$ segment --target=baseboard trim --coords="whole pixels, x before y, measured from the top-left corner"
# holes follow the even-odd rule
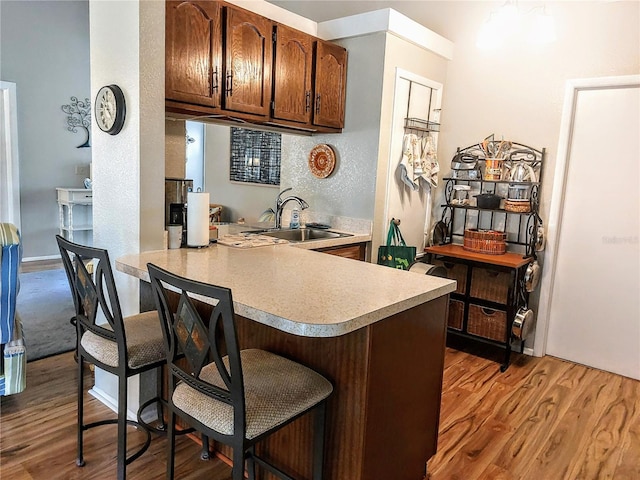
[[[94,386],[87,392],[110,409],[115,413],[118,412],[116,399],[102,390]],[[128,420],[137,421],[137,414],[128,409],[127,410],[127,416]]]
[[[59,254],[57,255],[44,256],[32,257],[26,257],[22,258],[22,262],[33,262],[38,261],[57,260],[62,258]]]

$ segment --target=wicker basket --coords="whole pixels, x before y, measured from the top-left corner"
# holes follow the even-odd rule
[[[501,342],[506,341],[506,332],[507,328],[506,321],[506,312],[498,310],[493,310],[470,303],[469,308],[467,331],[472,334],[485,338]]]
[[[470,295],[473,297],[491,301],[498,303],[504,304],[508,303],[508,297],[509,291],[512,281],[510,272],[498,271],[497,270],[474,267],[472,271],[472,278],[470,290]]]
[[[518,213],[526,213],[531,211],[531,206],[529,200],[523,201],[516,201],[507,199],[504,203],[504,210],[506,211]]]
[[[449,327],[458,330],[462,330],[464,313],[464,302],[458,300],[450,299],[449,301],[448,324]]]
[[[506,254],[506,233],[492,230],[465,229],[463,243],[463,249],[479,253],[494,255]]]
[[[463,264],[453,263],[446,262],[441,260],[434,260],[433,263],[434,265],[441,266],[445,268],[447,272],[447,278],[449,279],[456,280],[457,286],[455,291],[456,293],[465,294],[466,290],[467,274],[467,265]]]

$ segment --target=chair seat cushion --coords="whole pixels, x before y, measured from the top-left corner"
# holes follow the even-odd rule
[[[123,318],[124,322],[128,354],[128,367],[133,368],[138,368],[158,362],[166,359],[166,354],[161,326],[158,314],[155,310]],[[81,344],[85,351],[99,361],[114,368],[118,366],[118,350],[116,342],[104,338],[88,331],[82,335]],[[109,324],[103,326],[110,329]]]
[[[246,439],[252,439],[302,413],[328,397],[333,389],[331,383],[318,373],[300,364],[263,350],[249,349],[240,351],[245,391],[246,417]],[[227,435],[233,435],[233,408],[229,405],[203,394],[181,381],[177,386],[172,397],[174,406],[217,432]],[[200,379],[226,389],[214,362],[202,368]],[[228,366],[228,357],[223,360]]]

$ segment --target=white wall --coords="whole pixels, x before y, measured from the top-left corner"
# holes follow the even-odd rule
[[[347,84],[345,122],[343,134],[329,134],[304,137],[291,135],[283,137],[283,166],[281,174],[281,187],[293,187],[293,193],[302,196],[309,204],[311,210],[331,215],[372,220],[374,213],[376,174],[378,155],[378,140],[380,133],[380,123],[385,36],[384,32],[335,42],[348,49]],[[308,156],[314,145],[326,143],[332,146],[336,153],[336,167],[331,176],[319,180],[309,171]]]
[[[93,151],[94,200],[94,245],[109,249],[112,260],[124,254],[162,247],[164,219],[164,143],[158,140],[164,138],[164,7],[158,2],[140,2],[133,0],[114,2],[91,0],[90,5],[91,19],[91,86],[94,97],[101,86],[113,83],[118,84],[123,91],[126,101],[127,113],[124,127],[118,135],[109,135],[95,128]],[[136,313],[138,295],[121,293],[121,301],[126,314]],[[113,35],[113,26],[117,22],[119,35]],[[124,288],[125,279],[118,279]],[[127,283],[138,283],[126,278]]]
[[[500,7],[496,2],[433,2],[430,6],[430,18],[437,32],[454,42],[455,46],[454,58],[449,65],[443,101],[441,147],[444,157],[450,160],[458,146],[463,147],[473,144],[491,133],[538,148],[546,147],[548,152],[542,191],[542,218],[548,218],[565,83],[566,79],[640,73],[640,2],[546,2],[546,12],[555,17],[558,40],[553,44],[537,48],[512,43],[496,51],[480,51],[475,44],[476,34],[491,10]]]
[[[396,135],[402,134],[393,128],[393,116],[396,72],[398,68],[443,85],[443,92],[447,90],[446,80],[449,61],[391,34],[387,34],[384,70],[384,86],[382,98],[381,128],[379,142],[380,148],[378,158],[376,191],[383,192],[375,198],[375,213],[373,231],[372,251],[377,252],[378,246],[385,243],[389,220],[385,213],[385,207],[387,180],[390,176],[396,176],[396,168],[401,158],[390,159],[390,155],[399,155],[391,151],[392,133]],[[441,163],[447,160],[442,154],[442,149],[438,143],[438,153]],[[417,241],[414,246],[420,247],[422,241]]]
[[[89,1],[19,1],[1,0],[0,5],[0,80],[16,82],[17,98],[22,228],[21,233],[24,246],[24,258],[43,257],[59,255],[54,236],[58,231],[58,212],[55,187],[82,187],[85,174],[75,174],[75,166],[88,166],[91,159],[91,148],[75,148],[86,140],[84,132],[72,133],[67,130],[66,117],[60,106],[70,103],[70,97],[75,96],[82,100],[91,97],[89,75]]]
[[[116,136],[108,135],[95,127],[93,149],[94,205],[94,245],[108,249],[112,263],[121,255],[162,248],[164,221],[164,133],[164,3],[133,0],[114,2],[90,0],[91,83],[92,99],[101,86],[114,83],[120,86],[125,96],[127,115],[122,131]],[[124,316],[139,312],[138,280],[119,272],[114,273]],[[96,389],[108,398],[116,398],[117,387],[113,378],[104,372],[96,371]],[[139,395],[136,381],[132,382],[129,396],[130,406],[135,411]],[[115,35],[113,25],[119,26]]]
[[[484,52],[476,48],[475,41],[480,25],[499,4],[492,2],[435,2],[429,12],[435,30],[455,43],[454,57],[449,65],[444,92],[440,141],[441,165],[447,174],[450,161],[457,147],[466,147],[493,133],[499,136],[538,148],[546,147],[547,151],[541,194],[541,216],[545,225],[549,219],[550,206],[566,79],[640,73],[640,2],[546,2],[546,11],[555,18],[558,39],[554,44],[535,48],[512,43],[496,51]],[[532,294],[529,305],[536,313],[539,309],[539,293],[542,286]],[[545,254],[541,251],[539,259],[544,268]],[[602,159],[609,164],[614,164],[616,159]],[[602,219],[590,219],[597,224]],[[527,346],[534,347],[534,343],[530,341]]]
[[[281,187],[276,186],[234,182],[230,182],[230,127],[206,124],[205,129],[205,191],[210,193],[210,203],[223,205],[222,220],[235,222],[242,217],[249,224],[256,222],[263,211],[271,207],[275,209],[275,201]],[[286,187],[283,182],[281,188]],[[283,135],[283,141],[287,135]],[[283,165],[282,170],[287,168]],[[285,160],[283,155],[283,164]]]

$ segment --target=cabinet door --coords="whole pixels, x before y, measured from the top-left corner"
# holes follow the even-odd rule
[[[313,124],[323,126],[340,128],[344,126],[346,84],[347,50],[337,45],[318,40],[316,44],[315,75],[315,99]]]
[[[268,116],[271,98],[272,29],[272,22],[268,19],[242,9],[225,5],[226,22],[224,50],[225,58],[225,81],[224,109],[245,113]]]
[[[311,110],[312,96],[311,87],[313,50],[312,36],[279,24],[276,29],[273,81],[273,118],[287,120],[309,124],[311,120]]]
[[[360,243],[353,245],[346,246],[328,247],[323,249],[319,249],[318,251],[329,254],[342,257],[361,261],[365,261],[366,243]]]
[[[165,42],[166,68],[166,77],[165,98],[172,100],[213,107],[220,106],[221,44],[221,3],[216,1],[166,1],[166,38]]]

